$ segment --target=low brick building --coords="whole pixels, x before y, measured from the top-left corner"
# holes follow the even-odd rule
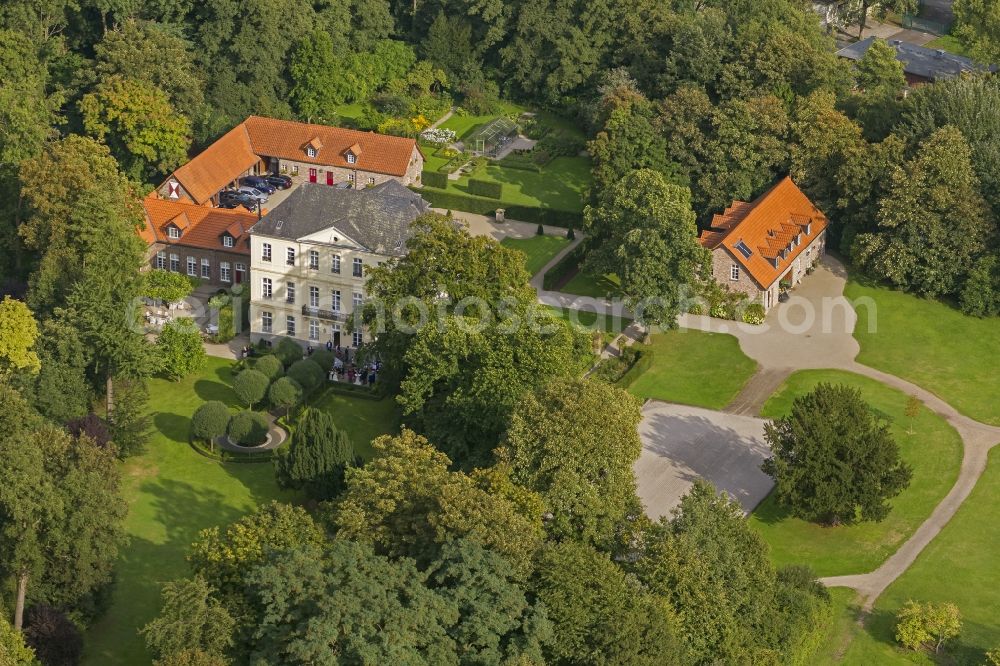
[[[163,200],[152,194],[143,201],[146,224],[139,234],[148,245],[147,256],[150,267],[183,274],[200,279],[203,283],[227,287],[248,281],[250,244],[249,230],[258,220],[256,215],[238,209],[230,210],[198,205],[187,202]]]
[[[414,139],[299,122],[251,116],[228,132],[187,163],[175,170],[157,190],[162,199],[203,204],[216,203],[219,191],[236,183],[241,176],[280,173],[312,182],[358,189],[394,180],[406,185],[418,183],[423,166],[423,156]]]
[[[700,233],[699,242],[711,251],[713,277],[720,284],[734,291],[743,292],[750,299],[768,309],[777,303],[783,282],[788,288],[794,287],[825,251],[827,219],[789,177],[785,177],[753,202],[736,201],[721,214],[714,216],[710,228]]]

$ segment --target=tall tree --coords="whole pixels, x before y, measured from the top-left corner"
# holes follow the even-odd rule
[[[906,290],[931,297],[957,293],[967,272],[996,234],[995,219],[980,192],[978,180],[973,169],[970,149],[961,132],[952,126],[937,131],[921,145],[913,159],[895,170],[887,196],[880,202],[877,231],[857,236],[852,249],[852,258],[872,274]]]
[[[884,138],[897,120],[900,106],[899,97],[906,84],[902,63],[896,58],[896,50],[884,41],[876,39],[855,67],[855,81],[858,92],[851,101],[856,114],[868,137],[875,140]]]
[[[509,461],[513,481],[540,494],[551,517],[545,524],[554,539],[578,539],[609,549],[630,513],[641,514],[632,467],[641,452],[641,444],[637,432],[640,414],[638,401],[622,389],[594,381],[560,379],[525,397],[513,412],[501,457]]]
[[[126,173],[137,180],[151,180],[168,173],[185,161],[191,138],[191,124],[188,118],[177,113],[165,92],[149,82],[115,76],[101,82],[80,101],[80,108],[84,129],[90,135],[108,144]]]
[[[148,648],[155,657],[162,657],[180,652],[186,649],[197,649],[207,654],[220,656],[231,643],[234,621],[219,601],[212,596],[213,590],[201,576],[164,583],[162,587],[163,608],[158,616],[141,630]]]
[[[677,166],[670,162],[666,139],[653,124],[653,106],[643,98],[627,102],[611,111],[603,128],[588,145],[588,150],[593,158],[594,191],[599,194],[611,188],[637,169],[650,169],[668,176],[673,182],[678,179]]]
[[[40,368],[40,361],[34,348],[38,335],[38,328],[31,312],[24,303],[6,296],[0,303],[0,378],[9,381],[14,373],[37,374]]]
[[[308,410],[298,423],[290,445],[283,454],[276,459],[275,464],[279,482],[288,487],[303,488],[309,497],[316,500],[328,500],[336,496],[343,488],[345,471],[355,460],[354,448],[346,432],[336,428],[331,415],[321,410]]]
[[[828,524],[854,523],[860,521],[880,521],[887,516],[891,508],[887,501],[908,487],[912,474],[911,468],[899,459],[899,449],[886,424],[878,419],[856,389],[843,385],[820,384],[810,393],[795,399],[790,415],[765,425],[765,437],[773,453],[762,465],[763,471],[775,480],[775,497],[798,517]]]
[[[617,273],[627,304],[644,322],[674,327],[680,311],[684,287],[695,284],[696,277],[707,263],[707,252],[698,244],[695,216],[691,208],[690,192],[685,188],[669,183],[660,173],[639,169],[605,192],[598,205],[586,208],[585,224],[592,237],[593,249],[587,257],[587,265],[597,273]]]
[[[981,62],[990,64],[1000,62],[1000,10],[997,5],[989,0],[955,0],[953,7],[957,25],[955,32],[964,43],[968,44],[973,56]]]
[[[292,51],[289,69],[293,84],[289,93],[292,105],[298,116],[307,122],[329,123],[336,120],[334,109],[345,101],[336,80],[339,74],[339,63],[334,50],[334,43],[327,32],[319,30],[303,38]]]
[[[556,663],[586,663],[664,665],[686,663],[675,612],[665,600],[648,593],[633,576],[628,575],[607,555],[584,544],[566,542],[547,546],[543,551],[533,581],[533,589],[548,610],[554,626],[554,640],[548,652],[549,659]]]
[[[539,498],[530,496],[514,499],[492,488],[492,481],[488,476],[449,471],[450,461],[423,438],[405,429],[398,437],[383,436],[374,441],[375,456],[366,466],[348,470],[346,489],[334,505],[331,519],[341,537],[374,544],[378,552],[394,557],[412,557],[423,567],[437,558],[443,543],[455,538],[469,539],[505,556],[511,562],[512,570],[522,578],[531,569],[531,559],[542,538],[542,511]]]

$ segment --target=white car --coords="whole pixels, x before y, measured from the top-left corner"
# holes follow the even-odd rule
[[[268,195],[253,187],[249,186],[242,186],[238,188],[238,192],[244,193],[252,197],[256,200],[262,203],[268,201]]]

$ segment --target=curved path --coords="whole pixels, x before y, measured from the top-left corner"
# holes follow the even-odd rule
[[[266,451],[276,449],[287,441],[288,434],[285,429],[277,424],[274,415],[268,413],[266,417],[269,425],[268,433],[269,437],[268,441],[264,444],[253,447],[246,447],[231,443],[226,434],[216,439],[216,444],[222,449],[233,452],[245,454]]]
[[[1000,427],[983,424],[964,415],[933,393],[899,377],[856,362],[860,347],[853,334],[857,318],[852,302],[843,295],[847,279],[846,269],[840,261],[828,255],[814,274],[807,276],[792,294],[790,300],[771,309],[763,325],[756,326],[698,315],[683,315],[678,319],[679,327],[734,335],[744,353],[759,364],[758,371],[725,410],[739,414],[755,414],[767,399],[793,371],[805,369],[836,369],[863,375],[916,397],[929,409],[947,420],[960,435],[963,443],[963,457],[959,477],[949,492],[928,517],[896,552],[872,572],[820,579],[825,585],[854,588],[863,596],[863,609],[870,610],[881,593],[911,565],[919,554],[951,519],[985,470],[989,450],[1000,441]],[[565,253],[560,253],[532,282],[542,303],[568,308],[621,313],[621,306],[610,301],[542,290],[540,277]]]

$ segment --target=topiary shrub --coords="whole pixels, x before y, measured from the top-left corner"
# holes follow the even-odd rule
[[[273,354],[268,354],[259,359],[254,365],[254,369],[264,374],[272,382],[280,377],[284,374],[284,365],[281,360]]]
[[[468,180],[468,190],[471,195],[494,199],[502,199],[502,184],[497,182],[474,179]]]
[[[542,224],[538,224],[536,231],[536,235],[540,236],[544,235],[544,228]]]
[[[270,382],[267,376],[263,373],[254,369],[247,369],[239,373],[236,377],[233,383],[233,389],[240,401],[252,409],[253,405],[261,401],[266,394]]]
[[[282,338],[274,348],[273,354],[278,357],[286,368],[297,361],[302,359],[303,355],[303,348],[296,342],[289,338]]]
[[[287,377],[296,381],[306,392],[310,392],[321,384],[325,377],[325,371],[317,364],[310,359],[304,359],[293,363],[287,372]]]
[[[211,441],[225,434],[231,417],[230,410],[223,402],[214,400],[203,403],[194,413],[191,420],[191,436],[197,439]]]
[[[441,172],[424,170],[421,174],[421,181],[424,186],[442,189],[446,189],[448,178],[446,174]]]
[[[232,416],[228,424],[227,433],[230,441],[236,444],[244,446],[256,446],[265,443],[269,427],[266,417],[261,413],[250,411],[242,411]]]
[[[334,352],[323,349],[319,349],[307,358],[321,367],[320,368],[327,372],[333,367],[335,356]]]
[[[742,318],[743,322],[748,324],[759,325],[764,323],[766,313],[763,306],[758,303],[752,303],[744,310]]]
[[[566,234],[567,239],[572,240],[570,241],[575,240],[576,236],[575,237],[575,232],[572,226],[568,228],[567,235]]]
[[[303,393],[302,386],[296,381],[288,377],[281,377],[271,384],[268,393],[268,398],[272,407],[285,410],[286,417],[288,410],[302,399]]]

